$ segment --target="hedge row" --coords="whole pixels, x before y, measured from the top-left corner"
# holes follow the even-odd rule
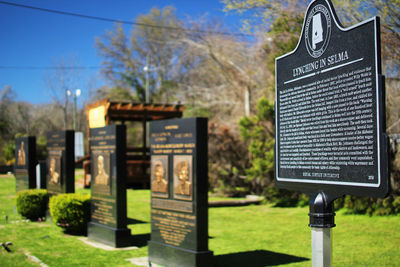
[[[390,195],[384,199],[380,198],[376,199],[377,198],[364,197],[346,196],[341,199],[335,200],[335,209],[346,208],[346,213],[351,214],[357,214],[378,215],[392,215],[400,213],[400,196]]]
[[[344,208],[347,214],[356,214],[379,215],[389,215],[400,214],[400,196],[393,193],[385,198],[378,198],[347,196],[335,200],[335,210],[339,210]],[[308,206],[310,199],[307,195],[294,191],[285,190],[274,187],[269,187],[265,189],[264,194],[266,201],[276,207],[301,207]]]
[[[57,225],[65,229],[67,233],[86,234],[87,228],[87,224],[90,220],[90,202],[91,198],[90,195],[76,194],[59,194],[59,195],[52,197],[49,204],[50,213],[54,222]]]
[[[16,198],[16,205],[18,213],[24,217],[33,221],[36,221],[46,217],[47,206],[49,206],[50,213],[53,221],[55,224],[65,229],[65,232],[76,234],[86,234],[87,228],[87,224],[90,219],[90,203],[91,198],[90,195],[76,194],[61,194],[53,196],[49,200],[49,196],[46,190],[42,189],[32,189],[28,190],[24,190],[17,193]]]
[[[86,234],[87,230],[87,224],[90,220],[90,195],[76,194],[61,194],[51,197],[49,203],[48,201],[49,197],[45,189],[32,189],[18,192],[16,198],[16,204],[17,210],[22,216],[34,221],[45,218],[48,202],[49,207],[53,222],[57,225],[65,229],[66,233],[81,234]],[[386,198],[382,199],[348,196],[335,200],[335,211],[344,208],[346,213],[353,214],[386,215],[400,214],[400,196],[392,194]],[[268,197],[266,197],[266,201],[280,207],[301,206],[307,206],[309,202],[309,197],[301,193],[273,188],[268,188]]]
[[[23,190],[17,193],[16,198],[16,206],[18,213],[24,217],[33,221],[37,221],[39,219],[46,218],[46,213],[48,201],[49,197],[46,190],[42,189],[33,189],[29,190]]]

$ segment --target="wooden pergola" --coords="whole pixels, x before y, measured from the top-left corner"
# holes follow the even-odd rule
[[[86,113],[88,117],[90,124],[90,111],[95,109],[104,108],[104,121],[105,125],[109,125],[114,121],[147,121],[160,120],[172,118],[182,117],[184,106],[179,104],[165,104],[145,103],[141,103],[126,101],[113,101],[108,99],[104,99],[95,102],[86,106]]]
[[[128,185],[130,180],[139,180],[149,182],[147,171],[150,166],[150,159],[149,150],[147,142],[147,130],[146,123],[150,121],[183,117],[184,105],[178,104],[139,103],[130,101],[114,101],[107,99],[103,99],[87,105],[85,109],[86,114],[89,124],[89,137],[90,135],[90,128],[102,127],[119,122],[123,124],[127,121],[131,121],[142,122],[143,130],[142,147],[127,147],[127,167]],[[130,155],[130,153],[141,153],[141,155]],[[131,173],[135,177],[129,177]],[[90,146],[89,148],[89,156],[90,154]],[[142,170],[140,175],[140,170]],[[140,179],[135,179],[140,177]]]

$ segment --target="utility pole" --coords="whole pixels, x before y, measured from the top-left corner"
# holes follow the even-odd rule
[[[146,78],[145,85],[145,102],[148,103],[150,102],[149,87],[149,57],[147,54],[146,59],[146,64],[144,68],[143,69],[145,72],[145,80]]]

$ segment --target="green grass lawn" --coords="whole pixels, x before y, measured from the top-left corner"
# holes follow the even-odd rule
[[[87,245],[80,240],[81,236],[73,236],[64,234],[61,229],[50,222],[25,222],[15,211],[15,179],[9,176],[0,176],[0,242],[13,241],[11,254],[0,247],[0,266],[40,266],[27,258],[27,254],[33,255],[49,266],[134,266],[127,259],[147,256],[147,247],[146,242],[150,235],[150,190],[128,190],[128,208],[129,226],[138,249],[128,250],[107,251]],[[274,208],[267,205],[241,207],[209,208],[209,247],[214,253],[214,266],[311,266],[311,231],[308,225],[308,208]],[[333,228],[333,266],[399,266],[400,258],[400,216],[372,217],[360,215],[348,215],[338,212],[336,219],[337,227]],[[88,189],[77,189],[78,192],[90,193]]]

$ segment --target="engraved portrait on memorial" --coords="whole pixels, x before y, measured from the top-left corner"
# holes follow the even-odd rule
[[[168,156],[153,156],[151,160],[151,186],[152,196],[158,197],[162,197],[166,198],[169,196],[168,183]]]
[[[106,195],[110,195],[111,194],[110,171],[110,154],[108,153],[93,153],[93,169],[94,185],[93,183],[95,193]]]
[[[18,154],[17,165],[20,166],[25,166],[26,162],[26,156],[24,148],[24,142],[22,141],[20,145],[20,148],[18,150]]]
[[[60,182],[60,169],[59,158],[53,157],[50,158],[48,173],[49,177],[49,183],[55,184],[59,184]]]
[[[106,173],[110,171],[106,171],[105,168],[105,162],[104,157],[103,155],[99,155],[97,158],[96,162],[97,166],[97,172],[95,178],[95,183],[101,185],[109,185],[109,175]]]
[[[188,156],[173,156],[173,162],[174,170],[173,168],[174,182],[174,198],[178,199],[187,200],[192,200],[192,156],[186,155]]]

